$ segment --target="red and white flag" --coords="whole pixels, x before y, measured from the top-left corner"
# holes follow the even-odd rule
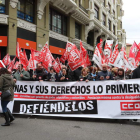
[[[38,51],[31,49],[31,53],[35,61],[36,60],[38,63],[43,61],[44,56],[43,52]]]
[[[30,60],[29,58],[28,68],[34,70],[35,70],[36,66],[35,68],[35,61],[30,53]]]
[[[97,46],[96,45],[95,53],[94,51],[93,59],[92,59],[98,66],[102,71],[102,57],[100,52]]]
[[[140,43],[138,44],[139,50],[137,53],[137,55],[135,59],[135,63],[136,67],[140,65]]]
[[[18,65],[20,64],[19,61],[15,61],[17,62],[15,63],[13,69],[18,69]]]
[[[104,56],[103,54],[104,62],[104,63],[108,64],[109,62],[109,60],[112,54],[112,49],[111,49],[113,44],[113,40],[106,40],[104,51]]]
[[[59,73],[60,71],[61,70],[59,65],[55,59],[52,64],[54,67],[54,71],[55,69],[56,73]]]
[[[7,70],[8,69],[12,71],[12,69],[13,69],[16,57],[15,57],[8,66]]]
[[[80,41],[80,57],[82,58],[83,66],[86,67],[90,66],[91,64],[87,51],[83,46],[82,41]]]
[[[19,59],[20,63],[24,65],[24,68],[28,66],[28,61],[27,56],[25,50],[25,48],[23,52],[22,51],[20,47],[18,42],[17,41],[16,53],[16,57]]]
[[[16,57],[19,58],[21,49],[18,42],[17,41],[16,53]]]
[[[6,67],[2,61],[1,59],[0,61],[0,68],[6,68]]]
[[[97,44],[97,47],[102,57],[103,53],[102,48],[103,41],[104,40],[100,39],[100,43]]]
[[[129,69],[134,70],[135,68],[133,66],[129,65],[129,64],[126,53],[125,47],[122,47],[121,52],[120,50],[120,55],[123,62],[122,67],[123,68],[126,70]]]
[[[44,55],[45,56],[42,62],[43,67],[47,70],[48,70],[48,68],[52,66],[52,62],[54,59],[49,49],[47,49]]]
[[[81,56],[80,58],[80,53],[76,46],[74,45],[73,45],[70,52],[69,53],[68,58],[68,62],[69,66],[71,69],[73,71],[82,66],[83,64]]]
[[[57,56],[56,60],[59,65],[60,69],[62,69],[62,66],[58,57]]]
[[[129,55],[129,59],[128,60],[130,65],[134,66],[135,68],[136,66],[136,61],[135,60],[139,51],[139,46],[135,43],[137,42],[134,42],[130,49]]]
[[[118,49],[118,45],[117,43],[112,54],[111,58],[109,60],[109,65],[112,65],[119,68],[122,68],[123,64],[123,61],[122,61],[120,53]]]
[[[9,54],[7,54],[3,59],[2,61],[5,66],[9,65],[11,61]]]
[[[67,59],[68,61],[68,57],[71,50],[74,44],[68,41],[67,42],[66,48],[63,54],[60,59],[60,61],[64,64]]]

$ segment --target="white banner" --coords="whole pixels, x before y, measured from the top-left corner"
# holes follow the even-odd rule
[[[17,82],[17,86],[15,89],[15,94],[14,105],[10,104],[9,103],[10,107],[14,114],[23,114],[34,115],[53,116],[74,117],[97,118],[123,119],[140,119],[140,79],[136,79],[132,80],[110,81],[74,82],[35,82],[27,81],[23,82],[23,81]]]

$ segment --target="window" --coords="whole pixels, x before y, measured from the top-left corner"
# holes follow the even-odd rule
[[[106,16],[103,12],[103,25],[106,26]]]
[[[113,17],[115,20],[115,11],[113,9]]]
[[[120,20],[120,27],[122,30],[122,22]]]
[[[4,14],[5,12],[5,8],[6,10],[5,5],[5,0],[0,0],[0,13]]]
[[[93,56],[93,51],[89,50],[87,50],[88,54],[90,59],[92,60]]]
[[[113,33],[115,36],[115,25],[113,25]]]
[[[110,30],[111,32],[111,20],[108,20],[109,31]]]
[[[122,9],[120,9],[120,16],[122,16]]]
[[[34,0],[19,0],[18,5],[17,17],[20,18],[29,22],[32,22],[33,24],[34,20],[34,4],[35,6]]]
[[[94,38],[93,40],[94,36],[94,34],[91,30],[88,34],[87,40],[87,44],[91,45],[92,47],[93,45]]]
[[[95,18],[99,19],[99,9],[95,4],[94,8],[95,12]]]
[[[103,0],[103,5],[105,8],[105,0]]]
[[[81,34],[81,25],[80,25],[77,23],[75,23],[75,38],[80,39],[81,39],[80,32]]]
[[[63,15],[62,15],[56,11],[52,9],[50,9],[50,30],[51,30],[55,32],[66,36],[67,34],[67,18]]]
[[[108,3],[109,11],[110,14],[111,12],[111,7],[110,3]]]

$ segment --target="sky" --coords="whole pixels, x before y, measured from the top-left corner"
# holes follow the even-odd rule
[[[140,0],[123,0],[123,8],[124,12],[123,21],[122,20],[123,24],[123,29],[125,29],[126,33],[126,39],[127,37],[126,43],[130,43],[132,44],[135,40],[138,45],[140,42]]]

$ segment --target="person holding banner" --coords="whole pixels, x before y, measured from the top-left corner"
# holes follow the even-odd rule
[[[129,79],[129,78],[126,74],[125,76],[125,72],[124,69],[120,68],[118,70],[118,75],[116,76],[114,80],[122,80]]]
[[[48,81],[48,75],[45,71],[45,70],[42,65],[42,63],[37,63],[36,67],[37,65],[37,67],[35,71],[36,72],[34,72],[32,77],[34,81]]]
[[[103,70],[102,71],[98,73],[97,80],[97,81],[106,80],[113,80],[113,76],[112,73],[107,70],[107,64],[103,64],[102,67]]]
[[[60,79],[59,82],[62,82],[71,81],[71,76],[67,74],[67,71],[64,67],[62,70],[62,74],[59,79]]]
[[[52,68],[51,66],[50,71],[48,74],[48,80],[52,82],[55,82],[56,80],[56,74],[53,67]]]
[[[81,76],[79,76],[79,81],[87,81],[85,82],[91,81],[91,75],[89,74],[89,70],[86,66],[85,68],[83,68],[81,72]]]
[[[97,76],[96,72],[96,68],[92,66],[90,68],[91,79],[94,81],[95,81]]]
[[[13,76],[14,80],[17,81],[15,80],[24,81],[30,80],[30,76],[29,72],[28,72],[23,69],[23,65],[21,63],[20,65],[19,63],[18,68],[16,72]]]
[[[0,90],[2,91],[1,100],[1,104],[4,117],[6,122],[3,124],[1,125],[4,126],[10,126],[10,121],[11,123],[14,119],[14,117],[10,111],[7,107],[8,103],[11,101],[13,101],[14,95],[14,89],[15,83],[9,71],[5,68],[1,68],[0,71]],[[9,92],[9,93],[8,97],[7,94],[6,96],[7,92]]]

